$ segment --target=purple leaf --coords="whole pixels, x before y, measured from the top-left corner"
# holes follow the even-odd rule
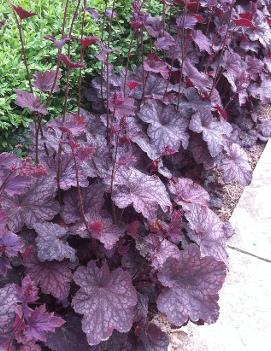
[[[150,234],[145,238],[144,243],[144,250],[141,254],[145,257],[144,252],[146,250],[147,257],[151,262],[152,267],[156,269],[160,269],[169,257],[179,258],[180,254],[180,251],[177,246],[161,236],[157,234]]]
[[[158,38],[163,32],[163,23],[160,17],[156,16],[157,17],[153,17],[149,15],[145,22],[145,28],[150,36],[156,38]]]
[[[22,20],[23,20],[36,15],[37,14],[30,11],[28,11],[19,6],[12,5],[12,7],[13,9],[20,18]]]
[[[212,45],[209,39],[205,36],[201,30],[193,30],[192,33],[192,37],[194,41],[198,47],[200,51],[200,52],[205,51],[210,55],[211,55],[212,51],[211,52],[211,47]]]
[[[190,122],[189,128],[193,131],[197,133],[202,133],[203,140],[207,142],[209,151],[212,157],[217,156],[222,150],[225,143],[225,136],[229,136],[231,132],[232,128],[230,124],[225,121],[215,121],[211,113],[208,109],[204,109],[200,111],[202,112],[198,112],[193,115]]]
[[[53,260],[61,261],[66,258],[70,259],[72,261],[76,261],[75,250],[69,246],[65,239],[67,235],[67,230],[63,227],[59,225],[49,222],[44,223],[35,223],[33,226],[38,235],[36,238],[36,242],[38,254],[38,257],[42,262],[47,261],[55,261]]]
[[[81,191],[83,202],[83,206],[86,211],[91,213],[94,209],[98,212],[102,209],[104,202],[104,186],[101,182],[99,183],[91,184],[89,187],[81,189]],[[69,224],[77,222],[81,219],[81,215],[80,210],[78,207],[78,193],[76,189],[72,189],[67,192],[65,192],[63,200],[65,204],[61,208],[61,213],[60,211],[61,216],[66,224]]]
[[[48,110],[45,105],[42,104],[39,97],[31,93],[18,89],[16,91],[16,99],[15,103],[19,106],[23,108],[27,108],[32,112],[36,112],[43,115],[47,115],[48,114]]]
[[[180,115],[180,113],[176,111],[173,105],[169,106],[166,106],[161,103],[154,100],[149,100],[140,110],[139,115],[138,113],[139,118],[145,122],[150,124],[148,128],[148,134],[156,148],[162,153],[168,148],[169,148],[177,152],[181,145],[186,149],[188,145],[189,135],[187,132],[188,126],[188,120]]]
[[[78,62],[73,62],[69,56],[63,54],[59,54],[58,57],[59,61],[64,63],[68,69],[74,69],[78,68],[82,69],[86,67],[85,63],[80,61]]]
[[[153,54],[149,54],[147,59],[144,60],[144,62],[143,66],[145,71],[154,73],[161,74],[164,79],[168,79],[169,73],[169,71],[166,63],[161,60],[157,55]]]
[[[81,325],[81,319],[78,315],[74,314],[70,314],[65,317],[65,323],[62,327],[57,329],[54,333],[49,333],[47,337],[46,345],[53,351],[76,351],[74,350],[83,351],[92,351],[88,343],[87,342],[86,337],[82,330]]]
[[[190,60],[188,60],[188,59],[184,61],[183,66],[183,74],[193,83],[194,87],[201,91],[205,91],[206,92],[209,90],[210,86],[210,81],[206,74],[202,73],[192,64]]]
[[[81,287],[73,299],[72,305],[76,313],[83,314],[82,327],[87,336],[88,343],[91,345],[96,345],[105,340],[109,339],[115,329],[122,333],[127,332],[131,329],[133,321],[133,308],[137,302],[137,296],[136,291],[132,284],[131,276],[120,268],[110,272],[106,262],[100,270],[96,265],[95,261],[90,261],[86,267],[79,267],[74,274],[74,282]]]
[[[109,108],[112,113],[117,117],[121,118],[124,117],[133,116],[135,113],[134,99],[127,97],[126,98],[122,92],[113,92],[110,97],[109,102]]]
[[[77,185],[75,166],[74,160],[71,154],[67,153],[63,153],[61,157],[60,183],[60,188],[66,191],[72,187],[76,187]],[[90,184],[87,178],[88,174],[87,175],[88,170],[83,162],[79,163],[77,161],[78,165],[78,171],[79,185],[82,187],[86,187]],[[57,173],[57,160],[51,157],[47,158],[44,161],[48,167],[52,176],[56,177]]]
[[[20,351],[42,351],[41,347],[37,344],[34,342],[31,341],[26,344],[21,346],[19,350]]]
[[[135,305],[135,310],[134,323],[141,323],[145,324],[145,323],[147,320],[148,313],[149,297],[140,293],[137,294],[138,298],[138,301],[136,307]]]
[[[207,206],[210,199],[209,195],[206,190],[203,189],[199,184],[195,183],[189,178],[178,178],[170,180],[169,189],[174,196],[174,201],[179,205],[185,208],[191,204],[199,204],[197,205]]]
[[[252,84],[249,88],[249,91],[252,96],[256,99],[260,100],[262,104],[270,104],[271,102],[271,95],[270,91],[271,87],[271,79],[267,78],[269,77],[267,75],[262,81],[262,82],[260,85],[257,83]]]
[[[0,289],[0,307],[1,305],[0,314],[0,335],[7,335],[12,331],[13,325],[15,318],[15,313],[18,301],[17,296],[16,289],[16,285],[14,284],[7,284],[6,286]]]
[[[218,292],[222,287],[226,274],[226,267],[223,262],[219,262],[211,257],[200,258],[200,250],[194,245],[189,245],[181,254],[179,260],[172,258],[168,259],[159,273],[158,278],[165,287],[159,296],[157,302],[158,310],[166,315],[169,322],[177,326],[181,326],[189,320],[196,322],[202,320],[208,323],[213,323],[217,320],[219,313],[219,307],[217,303],[218,297]]]
[[[0,224],[0,253],[4,253],[7,257],[13,257],[17,256],[19,252],[21,252],[24,246],[23,242],[22,241],[18,236],[7,229],[4,227],[3,229]]]
[[[67,261],[57,262],[59,261],[43,262],[39,261],[35,253],[31,253],[28,257],[24,259],[24,264],[27,268],[27,272],[36,284],[40,287],[41,291],[45,294],[50,294],[59,300],[63,300],[67,298],[69,294],[70,286],[70,282],[72,281],[72,277],[71,264]]]
[[[203,256],[211,256],[220,261],[224,261],[227,265],[227,258],[228,256],[225,248],[226,232],[225,234],[224,224],[215,213],[208,208],[207,207],[193,204],[188,209],[185,215],[189,223],[189,225],[193,232],[187,232],[190,239],[197,243],[200,247],[200,251]]]
[[[175,40],[169,33],[165,32],[163,36],[159,38],[155,41],[155,45],[157,49],[166,50],[170,49],[170,48],[175,46],[176,45],[176,41]]]
[[[87,217],[88,225],[88,229],[92,236],[94,238],[100,241],[104,245],[107,250],[112,250],[115,245],[123,234],[124,234],[124,230],[119,227],[113,223],[111,217],[106,217],[102,216],[95,211],[91,211]]]
[[[64,36],[59,40],[58,40],[54,37],[51,35],[46,35],[44,38],[52,42],[53,42],[53,43],[57,49],[61,50],[65,44],[71,41],[71,38],[70,37],[65,35],[66,36]]]
[[[34,74],[35,82],[34,80],[33,86],[45,93],[46,92],[59,92],[59,81],[61,77],[61,72],[58,72],[56,81],[55,85],[54,83],[56,76],[57,71],[53,70],[52,71],[38,72]],[[51,89],[54,88],[53,90]]]
[[[17,297],[19,302],[21,303],[28,304],[35,303],[38,299],[38,294],[39,292],[37,287],[33,281],[31,279],[29,275],[28,275],[24,277],[21,284],[21,287],[18,286],[17,289]]]
[[[168,349],[169,343],[169,339],[168,335],[164,332],[157,326],[156,325],[151,323],[143,331],[139,336],[138,345],[136,351],[164,351]]]
[[[149,176],[134,168],[127,169],[123,168],[120,168],[115,175],[114,183],[114,187],[112,195],[112,199],[119,208],[125,208],[132,204],[137,212],[142,214],[145,218],[151,219],[156,217],[157,211],[160,206],[164,212],[168,212],[171,208],[171,203],[165,187],[161,180],[156,176]]]
[[[56,192],[56,183],[54,179],[50,177],[43,177],[34,183],[34,184],[24,195],[9,197],[4,197],[1,204],[3,209],[5,209],[8,215],[8,224],[11,230],[17,232],[21,230],[24,224],[31,229],[35,223],[52,219],[59,211],[59,204],[54,200]]]
[[[215,161],[211,156],[208,150],[206,143],[198,136],[195,135],[190,138],[190,141],[188,149],[192,154],[197,164],[203,164],[204,168],[204,169],[208,170],[214,168],[215,162]]]
[[[95,22],[97,22],[99,18],[99,14],[96,10],[95,8],[94,8],[89,7],[85,8],[85,11],[89,13]]]
[[[49,332],[53,332],[57,328],[62,326],[66,322],[61,318],[56,316],[52,313],[48,313],[46,310],[45,305],[40,305],[42,306],[36,307],[33,311],[33,309],[28,308],[24,310],[24,318],[25,324],[24,335],[27,341],[35,340],[40,341],[46,341],[46,337]]]
[[[237,182],[243,186],[247,186],[251,182],[252,178],[252,170],[248,161],[247,155],[243,149],[237,144],[233,143],[226,148],[226,156],[224,157],[218,167],[222,170],[223,174],[224,181],[228,183],[231,182]]]
[[[165,80],[157,74],[149,74],[149,75],[145,82],[145,88],[144,95],[145,99],[155,99],[160,100],[162,101],[167,87],[168,85],[168,91],[170,91],[170,84],[169,87],[166,80]],[[143,88],[142,84],[136,88],[132,91],[130,95],[135,98],[137,99],[141,99],[142,98]],[[135,80],[140,79],[141,81],[141,78],[137,78],[137,76],[136,75]],[[142,77],[142,72],[141,75]]]

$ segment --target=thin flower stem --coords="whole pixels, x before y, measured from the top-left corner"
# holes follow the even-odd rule
[[[145,94],[145,85],[146,83],[145,78],[144,61],[144,31],[142,27],[141,29],[141,37],[140,35],[141,41],[141,51],[142,67],[142,85],[143,83],[142,91],[141,104],[140,102],[140,106],[144,100]]]
[[[109,82],[109,53],[107,53],[106,66],[107,73],[106,74],[106,111],[107,131],[107,140],[108,146],[110,143],[109,122],[109,87],[110,89]],[[110,20],[108,38],[107,44],[108,50],[110,47],[112,32],[112,25],[115,8],[115,0],[113,0],[111,16],[110,15]]]
[[[127,57],[127,61],[125,70],[124,87],[124,96],[126,96],[126,85],[128,73],[130,60],[131,55],[132,45],[134,40],[134,36],[132,31],[131,36],[132,34],[131,39],[129,45],[128,53]]]
[[[101,36],[101,41],[103,44],[104,40],[104,37],[106,21],[106,14],[108,6],[108,0],[105,0],[105,7],[103,17],[102,29]],[[102,100],[104,99],[103,94],[103,84],[104,68],[104,64],[102,61],[101,66],[101,92]]]
[[[79,72],[78,87],[78,115],[80,115],[81,103],[81,96],[82,78],[82,70],[81,67]],[[84,34],[85,20],[85,16],[86,0],[84,0],[83,5],[83,9],[81,26],[81,30],[80,39],[82,39]],[[83,62],[84,58],[84,51],[85,53],[83,46],[81,46],[80,51],[80,61]]]
[[[111,177],[110,191],[111,197],[112,208],[113,220],[116,225],[117,221],[116,209],[112,199],[113,188],[114,186],[114,181],[116,169],[117,159],[119,143],[119,136],[120,132],[119,130],[116,138],[116,142],[115,153],[114,157],[112,170]]]
[[[179,107],[181,95],[181,85],[183,81],[183,69],[185,57],[185,20],[187,11],[187,7],[185,3],[184,12],[182,18],[181,38],[181,59],[180,76],[180,80],[178,90],[178,98],[177,107],[177,111],[179,111]]]

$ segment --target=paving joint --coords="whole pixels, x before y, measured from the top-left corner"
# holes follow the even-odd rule
[[[227,249],[228,247],[229,249],[237,251],[241,253],[255,258],[268,263],[271,263],[271,260],[265,258],[254,254],[250,252],[243,250],[233,246],[227,245]]]

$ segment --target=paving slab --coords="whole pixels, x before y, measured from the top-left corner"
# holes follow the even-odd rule
[[[170,350],[175,351],[245,351],[266,350],[270,349],[271,325],[271,203],[271,141],[266,147],[262,156],[255,169],[251,185],[246,188],[232,215],[231,222],[236,231],[236,235],[229,241],[229,245],[235,249],[229,248],[229,267],[230,271],[220,295],[219,304],[221,309],[219,321],[213,325],[196,326],[192,322],[178,331],[171,333],[171,343]]]
[[[230,220],[236,232],[236,234],[229,240],[229,244],[238,248],[269,260],[271,261],[271,142],[268,143],[254,171],[252,183],[247,187],[245,189]]]

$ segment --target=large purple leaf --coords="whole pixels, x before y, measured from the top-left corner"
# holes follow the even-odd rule
[[[134,322],[141,323],[145,324],[145,323],[147,320],[148,313],[149,297],[140,293],[138,293],[138,300],[135,310]]]
[[[25,194],[11,197],[4,197],[1,204],[2,208],[5,209],[8,215],[8,225],[12,231],[17,232],[21,230],[24,224],[31,229],[35,223],[52,219],[59,211],[59,203],[54,200],[56,192],[56,183],[54,177],[43,177],[36,181],[30,189]]]
[[[164,332],[157,326],[156,325],[151,323],[145,328],[139,336],[138,343],[136,350],[137,351],[164,351],[168,350],[169,343],[169,339],[168,335]]]
[[[217,320],[219,313],[219,307],[217,302],[218,298],[218,292],[222,287],[226,274],[226,267],[224,263],[216,261],[214,258],[210,257],[201,258],[199,249],[193,244],[187,247],[181,254],[179,260],[172,258],[168,259],[159,273],[158,278],[165,287],[162,291],[157,300],[157,304],[158,310],[166,315],[168,320],[176,326],[181,326],[189,320],[196,322],[202,320],[208,323],[213,323]]]
[[[188,209],[185,215],[189,223],[189,225],[193,232],[188,232],[189,237],[199,245],[202,256],[211,256],[226,263],[228,255],[225,249],[225,244],[226,234],[224,228],[224,224],[215,213],[208,208],[204,206],[193,204]]]
[[[102,209],[104,201],[104,186],[101,182],[99,183],[91,184],[88,188],[81,189],[81,193],[83,201],[83,205],[85,212],[90,212],[94,209],[99,212]],[[78,205],[78,193],[77,189],[72,189],[65,193],[63,198],[64,204],[61,208],[60,214],[66,224],[74,223],[80,220],[81,216],[80,209]]]
[[[141,109],[138,115],[140,119],[149,124],[148,133],[153,143],[162,154],[168,148],[173,150],[178,151],[181,145],[186,149],[188,145],[189,135],[187,132],[188,126],[188,120],[182,116],[173,106],[166,106],[159,102],[153,100],[149,100]]]
[[[106,263],[99,269],[96,265],[95,261],[90,261],[86,267],[79,267],[74,275],[74,280],[76,284],[80,286],[80,290],[76,294],[72,301],[72,305],[76,313],[83,314],[82,327],[87,336],[88,343],[91,345],[96,345],[105,340],[109,339],[114,330],[124,333],[129,331],[132,326],[134,314],[133,309],[137,302],[137,296],[136,291],[132,284],[131,276],[120,268],[110,272]]]
[[[16,285],[14,284],[7,284],[6,286],[0,289],[0,307],[1,305],[0,314],[0,335],[2,335],[9,334],[12,330],[13,325],[15,318],[15,313],[17,305],[18,300],[17,295]]]
[[[190,122],[189,128],[193,131],[197,133],[202,133],[203,140],[207,142],[209,151],[212,157],[216,157],[222,150],[225,143],[225,136],[229,136],[232,130],[231,126],[228,122],[224,121],[215,121],[209,109],[204,109],[200,111],[202,112],[198,112],[193,115]]]
[[[192,33],[192,37],[195,43],[198,47],[200,51],[200,52],[205,51],[210,55],[212,54],[211,47],[212,45],[209,39],[205,36],[201,30],[193,30]]]
[[[63,300],[68,297],[70,288],[70,282],[72,281],[72,277],[71,264],[67,261],[57,262],[59,261],[43,262],[39,261],[37,256],[35,253],[31,253],[29,256],[24,259],[24,264],[28,273],[33,281],[40,287],[41,291],[45,294],[50,294],[59,300]]]
[[[59,81],[61,77],[61,72],[58,72],[54,70],[51,71],[40,72],[36,72],[34,76],[35,80],[33,86],[40,90],[40,91],[45,92],[57,92],[60,90],[59,87]],[[54,86],[55,79],[56,81],[55,85]],[[56,76],[57,73],[57,78]],[[53,91],[52,90],[54,87]]]
[[[193,182],[192,179],[186,178],[173,178],[169,184],[169,188],[170,192],[174,195],[174,201],[179,205],[186,207],[192,204],[196,204],[200,205],[207,206],[210,199],[209,195],[205,189],[198,184]]]
[[[219,166],[223,173],[223,177],[225,182],[237,182],[243,186],[247,185],[251,182],[252,176],[252,170],[250,165],[248,161],[247,155],[243,149],[237,144],[230,144],[226,149],[226,156],[222,160]]]
[[[39,97],[34,95],[35,94],[30,93],[17,89],[16,92],[16,104],[21,107],[23,108],[27,108],[32,112],[36,112],[43,115],[47,115],[48,113],[48,109],[43,105],[42,104]]]
[[[159,57],[154,54],[149,54],[147,59],[145,60],[144,61],[143,66],[145,71],[148,72],[156,73],[161,74],[164,79],[168,79],[169,74],[169,70],[166,63],[162,61]]]
[[[162,101],[167,88],[167,91],[170,91],[171,85],[167,83],[167,81],[157,74],[149,74],[145,81],[144,97],[147,99],[157,99]],[[142,98],[143,88],[142,84],[141,84],[130,93],[131,96],[137,99],[141,99]],[[136,75],[135,80],[141,81],[142,77],[142,72],[139,72],[138,77]]]
[[[37,223],[33,224],[33,227],[37,233],[36,241],[38,256],[42,262],[47,261],[55,261],[53,260],[61,261],[66,258],[72,261],[76,261],[75,250],[66,242],[67,231],[63,226],[49,222],[43,223]]]
[[[149,219],[157,217],[156,216],[159,205],[165,213],[171,209],[171,203],[165,187],[161,180],[156,176],[149,176],[134,168],[127,169],[125,168],[120,168],[116,173],[114,180],[114,186],[112,195],[112,199],[119,208],[125,208],[132,204],[136,211],[143,214],[143,216]]]
[[[46,345],[53,351],[76,351],[74,350],[83,351],[92,351],[89,345],[87,342],[86,337],[82,330],[81,325],[81,319],[78,315],[74,314],[70,314],[65,317],[65,323],[62,327],[57,329],[54,333],[49,333],[47,337]]]
[[[29,304],[34,303],[38,300],[38,296],[39,290],[35,284],[35,282],[31,280],[30,276],[28,275],[26,275],[23,279],[21,285],[16,287],[18,300],[20,303]]]

